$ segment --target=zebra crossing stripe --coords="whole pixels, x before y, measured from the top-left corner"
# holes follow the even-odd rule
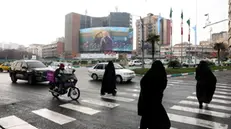
[[[219,99],[214,99],[213,97],[212,102],[213,102],[225,104],[231,104],[231,101]],[[190,99],[197,100],[197,97],[193,96],[188,96],[187,99]]]
[[[208,107],[213,108],[224,110],[231,111],[231,107],[224,106],[212,104],[209,104]],[[182,104],[193,105],[199,105],[199,103],[197,102],[191,101],[183,100],[178,103]]]
[[[229,86],[223,86],[217,85],[216,87],[222,88],[231,89],[231,87]]]
[[[229,85],[231,84],[220,83],[216,83],[219,85]]]
[[[98,110],[96,110],[91,108],[78,105],[73,105],[75,104],[67,103],[69,104],[64,104],[59,106],[61,107],[72,110],[80,112],[85,114],[92,115],[93,115],[97,113],[102,112]]]
[[[127,98],[115,96],[101,96],[101,98],[114,100],[119,101],[127,102],[131,102],[135,100],[136,99]]]
[[[48,109],[44,108],[45,109],[41,109],[33,111],[32,112],[36,114],[49,120],[61,125],[71,122],[77,120],[73,118],[59,113],[52,111]]]
[[[175,121],[176,122],[188,124],[202,127],[216,129],[228,129],[228,125],[227,124],[223,124],[211,121],[201,119],[185,116],[173,114],[168,113],[169,118],[171,121]]]
[[[213,97],[226,99],[231,99],[231,96],[220,95],[214,94]],[[197,92],[192,93],[195,95],[196,93]]]
[[[140,90],[138,89],[126,89],[126,91],[136,92],[140,92]]]
[[[221,112],[211,111],[203,109],[194,108],[181,106],[174,105],[174,106],[169,109],[172,109],[182,111],[194,113],[207,115],[212,116],[224,118],[229,118],[231,115],[229,114],[223,113]]]
[[[0,124],[3,128],[10,129],[37,129],[37,128],[33,126],[21,119],[13,115],[12,116],[8,116],[3,118],[0,118]]]
[[[227,92],[217,91],[214,92],[218,94],[231,95],[231,93]]]
[[[130,97],[130,95],[134,97],[138,97],[140,95],[133,93],[131,94],[126,92],[122,92],[118,91],[117,94],[118,95],[129,95]]]
[[[216,88],[216,91],[227,91],[231,92],[231,90],[230,89],[226,89]]]
[[[80,100],[83,102],[92,104],[106,107],[110,108],[114,108],[118,106],[119,106],[119,104],[108,102],[97,100],[93,99],[95,100],[91,99],[83,99],[85,100]]]

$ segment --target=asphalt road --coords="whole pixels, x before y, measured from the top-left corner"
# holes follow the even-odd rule
[[[118,94],[115,98],[110,95],[103,98],[99,96],[101,83],[93,81],[88,76],[86,68],[77,68],[76,73],[79,80],[77,86],[80,88],[81,96],[78,102],[72,101],[64,95],[59,100],[53,97],[48,91],[49,86],[45,83],[38,84],[33,86],[29,85],[24,81],[20,81],[16,84],[12,84],[10,79],[8,73],[0,73],[0,129],[1,127],[12,129],[138,129],[140,118],[137,114],[137,101],[139,94],[139,85],[140,77],[136,77],[131,83],[117,85],[118,90]],[[164,95],[163,104],[166,109],[171,120],[172,127],[179,129],[203,129],[207,128],[224,129],[231,128],[231,123],[230,119],[231,113],[231,71],[226,71],[224,72],[217,72],[215,73],[218,79],[217,89],[212,103],[202,110],[198,110],[198,104],[194,94],[195,90],[195,83],[194,76],[189,76],[173,78],[169,78],[168,83],[168,87],[165,91]]]

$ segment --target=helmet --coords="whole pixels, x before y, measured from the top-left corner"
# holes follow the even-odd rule
[[[62,62],[59,66],[59,68],[64,69],[65,66]]]

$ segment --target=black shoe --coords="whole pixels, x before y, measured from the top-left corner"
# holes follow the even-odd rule
[[[202,109],[203,107],[203,103],[199,103],[199,108]]]
[[[104,96],[105,94],[106,93],[102,93],[101,91],[101,96]]]

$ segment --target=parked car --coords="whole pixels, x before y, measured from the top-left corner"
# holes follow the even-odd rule
[[[50,69],[44,65],[41,61],[35,60],[17,60],[12,63],[11,68],[9,72],[9,74],[13,83],[16,83],[18,79],[23,80],[27,80],[29,84],[33,84],[37,82],[42,82],[47,81],[46,78],[47,71]]]
[[[144,61],[146,65],[152,65],[152,60],[148,59],[145,59]],[[142,63],[142,62],[141,61],[141,63]]]
[[[139,60],[132,60],[127,64],[130,66],[141,66],[142,64],[143,63]]]
[[[120,65],[116,63],[114,63],[115,70],[116,74],[116,79],[117,83],[128,82],[132,80],[136,75],[134,71],[127,69],[124,68]],[[108,63],[99,63],[97,64],[91,68],[88,69],[89,76],[94,80],[98,80],[102,79],[105,71],[105,69]]]
[[[7,71],[11,70],[10,69],[10,63],[6,62],[0,65],[0,72]]]

